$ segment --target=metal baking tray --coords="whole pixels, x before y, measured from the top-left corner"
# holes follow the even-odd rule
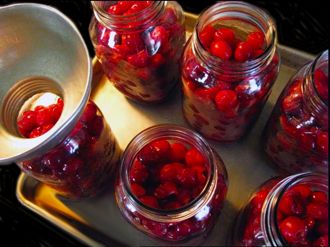
[[[19,178],[16,191],[18,200],[26,207],[67,232],[85,244],[92,246],[162,246],[170,244],[152,238],[135,229],[122,216],[116,204],[111,186],[99,197],[77,201],[66,200],[56,195],[54,190],[30,177],[22,173]],[[206,237],[201,246],[214,246],[225,245],[237,212],[242,207],[256,187],[269,178],[277,174],[262,150],[261,133],[273,107],[280,93],[290,77],[300,67],[315,57],[313,55],[280,45],[279,50],[281,54],[282,63],[279,76],[259,119],[247,136],[239,142],[228,144],[222,144],[210,141],[211,145],[215,148],[222,158],[228,171],[229,177],[229,192],[223,210],[214,228]],[[111,85],[107,80],[98,61],[94,58],[93,62],[94,70],[92,98],[103,112],[117,139],[123,151],[132,138],[141,131],[150,126],[161,123],[174,123],[188,127],[183,118],[181,107],[181,95],[179,89],[170,96],[167,101],[159,105],[141,105],[128,100]],[[196,15],[185,13],[188,37],[190,35],[197,17]]]

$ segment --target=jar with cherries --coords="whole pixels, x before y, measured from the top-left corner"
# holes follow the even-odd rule
[[[266,152],[272,160],[282,171],[292,173],[310,170],[315,170],[323,172],[328,172],[328,105],[328,50],[321,54],[313,61],[307,64],[296,73],[290,80],[280,96],[271,116],[265,130],[265,148]]]
[[[83,39],[72,21],[56,9],[40,4],[20,4],[1,8],[1,23],[8,28],[1,29],[2,38],[19,40],[15,44],[15,55],[13,56],[11,46],[6,45],[10,42],[1,43],[0,66],[1,81],[0,88],[0,165],[16,163],[24,173],[45,184],[54,188],[59,194],[71,199],[94,196],[107,186],[115,174],[121,152],[116,140],[99,108],[90,98],[92,77],[92,66],[86,45]],[[11,16],[7,22],[6,16]]]
[[[223,205],[226,195],[228,186],[226,169],[221,159],[205,140],[191,130],[175,125],[158,125],[144,130],[133,139],[127,147],[123,155],[118,182],[115,191],[117,202],[122,213],[128,221],[138,229],[153,237],[168,241],[177,241],[189,239],[207,232],[212,228]],[[195,237],[194,241],[202,238]]]
[[[308,172],[294,175],[284,178],[274,178],[267,181],[252,195],[250,200],[243,210],[239,213],[233,233],[232,244],[236,246],[328,246],[328,178],[325,174]]]
[[[100,110],[93,101],[89,100],[86,106],[81,109],[81,116],[76,123],[66,128],[73,128],[68,135],[63,137],[54,147],[42,150],[32,157],[25,158],[17,163],[22,170],[29,175],[57,190],[63,196],[73,199],[92,196],[96,194],[106,186],[109,179],[113,178],[120,158],[121,151],[111,131]],[[52,129],[59,119],[63,110],[64,104],[62,98],[58,98],[53,104],[42,105],[42,103],[35,105],[29,109],[25,109],[18,117],[17,127],[21,136],[25,138],[37,138],[43,135]],[[49,99],[49,94],[45,97]]]
[[[91,39],[95,48],[96,55],[101,64],[106,75],[116,88],[127,97],[136,101],[148,103],[157,102],[164,100],[179,81],[179,59],[182,53],[185,40],[185,33],[183,12],[179,4],[174,1],[93,1],[92,3],[94,14],[89,28]]]
[[[183,56],[181,70],[184,97],[183,106],[183,113],[187,122],[206,137],[220,141],[233,141],[242,137],[251,127],[258,117],[270,93],[279,71],[279,55],[277,51],[277,35],[274,21],[266,12],[252,5],[241,2],[222,2],[214,5],[205,11],[199,18],[191,38],[187,44]]]

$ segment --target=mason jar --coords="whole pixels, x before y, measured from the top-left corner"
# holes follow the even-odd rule
[[[264,131],[264,140],[266,153],[281,171],[292,173],[311,170],[324,172],[328,172],[328,102],[328,51],[324,51],[314,60],[302,67],[290,80],[280,96]]]
[[[260,186],[252,196],[247,204],[241,211],[237,217],[232,237],[232,245],[239,246],[328,246],[328,178],[325,174],[308,172],[296,174],[285,178],[274,178],[269,180]]]
[[[92,72],[92,66],[87,48],[78,30],[72,22],[59,11],[49,6],[30,3],[10,5],[0,8],[0,21],[6,28],[0,30],[1,36],[13,41],[5,43],[0,49],[2,65],[0,71],[3,81],[0,92],[0,165],[16,163],[26,174],[54,188],[62,195],[68,198],[75,199],[92,196],[101,191],[114,176],[121,152],[113,135],[100,110],[90,99]],[[16,51],[14,57],[12,51]]]
[[[219,141],[234,141],[242,137],[252,126],[258,117],[270,93],[279,71],[279,55],[277,49],[277,33],[274,21],[265,11],[250,4],[237,1],[226,1],[215,4],[202,13],[197,22],[192,35],[185,48],[181,64],[181,75],[184,99],[183,100],[183,113],[187,122],[205,137]]]
[[[116,88],[127,97],[138,102],[152,103],[156,102],[163,101],[175,87],[179,80],[179,59],[182,53],[185,40],[185,33],[183,12],[179,4],[174,1],[92,1],[94,16],[90,24],[89,30],[91,39],[95,49],[96,55],[101,64],[106,75]]]
[[[141,132],[129,143],[123,155],[118,181],[115,190],[117,203],[126,220],[141,231],[153,237],[168,241],[178,241],[193,238],[198,235],[205,234],[212,228],[221,210],[226,196],[228,184],[225,166],[221,159],[205,140],[196,133],[186,128],[174,125],[156,125]]]

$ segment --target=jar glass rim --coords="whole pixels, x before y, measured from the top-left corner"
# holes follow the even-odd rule
[[[277,223],[277,216],[279,204],[283,196],[288,189],[298,184],[307,183],[317,182],[319,186],[324,185],[327,192],[328,190],[328,178],[325,174],[317,172],[309,172],[311,171],[292,175],[283,179],[271,189],[266,198],[262,208],[261,220],[261,228],[265,235],[265,241],[267,246],[283,246],[287,245],[279,230],[279,227]]]
[[[186,211],[200,204],[202,198],[209,192],[209,188],[211,187],[214,176],[216,176],[216,168],[214,164],[214,152],[207,142],[197,133],[187,128],[178,125],[170,124],[160,124],[148,128],[144,130],[134,137],[128,145],[123,154],[123,157],[121,163],[119,176],[122,181],[126,192],[131,201],[137,204],[137,206],[151,214],[157,215],[159,217],[168,217],[169,215],[173,216],[184,217]],[[169,137],[169,138],[175,134],[181,134],[189,136],[194,138],[199,144],[203,146],[204,150],[207,154],[204,156],[208,158],[208,163],[210,167],[207,180],[203,189],[199,194],[199,195],[186,205],[177,209],[166,210],[153,208],[148,206],[144,204],[131,192],[128,173],[129,167],[132,163],[138,152],[147,144],[160,137]],[[155,138],[147,141],[143,141],[144,135],[159,131],[163,131],[168,133],[161,136],[155,136]],[[132,148],[137,144],[142,148],[137,149],[132,152]]]
[[[321,96],[315,85],[315,71],[320,68],[319,67],[320,64],[318,63],[324,62],[326,63],[326,67],[328,67],[328,55],[329,51],[328,50],[324,50],[326,51],[321,52],[315,59],[312,64],[311,71],[311,75],[313,88],[316,93],[318,98],[319,98],[323,105],[323,106],[328,108],[328,102],[324,99]]]
[[[240,72],[244,73],[259,67],[262,63],[267,63],[274,55],[277,44],[277,38],[276,25],[274,20],[268,12],[254,5],[239,1],[226,1],[224,2],[219,2],[202,12],[196,24],[192,37],[193,41],[196,45],[195,51],[203,60],[208,62],[204,64],[211,64],[211,67],[219,69],[224,64],[226,68],[226,72],[238,73]],[[220,20],[224,17],[225,14],[237,15],[241,18],[236,18],[238,19],[251,18],[250,21],[261,29],[264,34],[268,31],[270,38],[264,53],[255,59],[246,61],[242,63],[234,61],[224,61],[221,59],[210,54],[204,47],[200,39],[199,34],[203,26],[212,22]],[[263,22],[268,27],[266,28],[258,22]]]
[[[108,4],[116,1],[91,1],[92,6],[94,11],[94,15],[99,22],[108,27],[122,30],[133,29],[131,23],[137,22],[141,19],[143,20],[148,19],[148,22],[155,17],[163,7],[165,3],[164,1],[152,1],[152,4],[141,10],[131,14],[127,15],[121,15],[109,14],[105,9],[105,3],[109,8]],[[125,26],[128,25],[128,27]]]

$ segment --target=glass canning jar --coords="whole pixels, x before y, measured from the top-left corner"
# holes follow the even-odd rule
[[[307,64],[298,71],[290,80],[279,98],[271,116],[265,129],[264,136],[265,148],[266,152],[275,164],[283,171],[293,173],[302,171],[313,170],[324,172],[328,172],[328,82],[328,50],[321,54],[313,61]]]
[[[109,126],[100,110],[90,99],[83,111],[81,116],[70,133],[54,147],[50,148],[44,152],[40,152],[38,155],[16,162],[22,171],[31,176],[55,189],[62,195],[69,198],[74,199],[93,196],[98,192],[104,188],[109,179],[115,178],[115,172],[119,163],[121,151],[113,135]],[[21,127],[32,126],[37,124],[37,122],[44,122],[42,126],[34,128],[31,132],[29,138],[36,138],[48,131],[49,126],[46,122],[51,119],[54,112],[51,105],[49,109],[38,105],[35,111],[28,110],[23,112],[18,118],[18,127],[20,132],[23,133]]]
[[[118,205],[125,218],[138,229],[154,237],[168,241],[175,241],[186,240],[209,231],[214,224],[221,209],[226,196],[228,186],[226,169],[220,157],[212,149],[204,139],[194,132],[186,128],[174,125],[158,125],[144,130],[133,139],[127,147],[124,153],[115,192]]]
[[[89,29],[91,39],[95,48],[96,55],[103,67],[105,73],[116,88],[127,97],[136,101],[149,103],[162,101],[178,83],[179,79],[179,59],[182,53],[185,40],[185,33],[183,12],[179,4],[174,1],[92,1],[94,13]]]
[[[14,42],[1,43],[0,52],[1,65],[0,70],[1,78],[0,89],[0,165],[17,163],[23,172],[44,183],[56,189],[60,194],[72,199],[92,196],[102,189],[108,179],[113,177],[121,152],[114,137],[99,108],[89,99],[91,90],[92,72],[92,65],[87,48],[82,37],[72,21],[56,9],[46,5],[30,3],[24,3],[5,6],[0,8],[0,24],[7,28],[0,28],[0,36]]]
[[[256,192],[252,195],[247,205],[242,209],[237,218],[232,237],[232,245],[239,246],[328,246],[328,178],[325,174],[308,172],[306,173],[301,173],[284,178],[274,178],[269,180],[259,187]]]
[[[256,120],[260,113],[271,91],[272,86],[276,79],[279,71],[279,55],[277,51],[277,36],[276,29],[273,19],[264,11],[252,5],[238,1],[234,2],[226,1],[214,5],[201,14],[192,35],[185,48],[181,66],[181,75],[183,86],[183,113],[187,122],[206,137],[220,141],[233,141],[242,137]]]

